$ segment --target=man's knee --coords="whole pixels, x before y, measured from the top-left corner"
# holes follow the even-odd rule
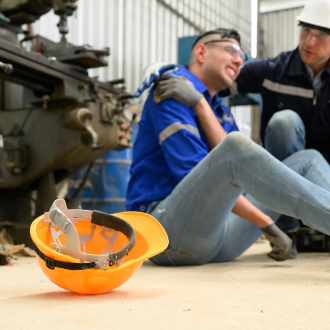
[[[322,160],[320,161],[325,161],[325,160],[322,154],[318,151],[314,149],[305,149],[307,150],[303,150],[299,152],[303,155],[304,159],[312,161],[314,160],[317,161]]]
[[[279,134],[286,135],[286,133],[290,133],[298,129],[304,129],[304,125],[299,115],[295,112],[291,110],[284,110],[282,111],[276,112],[271,118],[267,126],[266,133],[267,135],[267,131],[273,130],[275,129]]]
[[[245,150],[254,145],[254,142],[243,134],[244,133],[238,132],[232,132],[227,135],[223,141],[219,146],[219,151],[224,153],[229,157],[232,155],[239,156],[237,155],[242,155]]]
[[[267,125],[264,144],[265,148],[269,152],[275,157],[281,161],[292,154],[305,148],[305,128],[303,123],[299,115],[295,112],[291,110],[284,110],[274,114]]]
[[[250,139],[246,137],[243,133],[236,131],[228,134],[225,138],[223,142],[225,144],[227,144],[231,146],[235,146],[240,147],[250,141],[251,141]]]

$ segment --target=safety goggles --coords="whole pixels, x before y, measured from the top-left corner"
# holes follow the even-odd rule
[[[326,43],[330,40],[329,35],[329,34],[323,31],[322,31],[305,26],[302,26],[300,35],[301,39],[307,39],[311,35],[315,42],[320,43]]]
[[[210,44],[213,43],[225,42],[228,44],[222,46],[223,49],[232,56],[235,57],[240,57],[244,63],[245,60],[246,62],[247,56],[240,46],[230,40],[226,39],[220,39],[222,40],[217,39],[219,40],[211,40],[204,43],[204,45]]]

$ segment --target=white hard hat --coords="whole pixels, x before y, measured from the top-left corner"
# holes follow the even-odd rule
[[[143,80],[146,80],[144,79],[155,71],[155,70],[160,68],[164,66],[170,64],[166,62],[153,62],[149,64],[143,69],[142,75],[143,73]]]
[[[299,16],[296,17],[297,20],[301,22],[325,28],[330,30],[330,0],[308,0]]]

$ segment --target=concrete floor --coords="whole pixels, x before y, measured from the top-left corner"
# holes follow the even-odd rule
[[[266,254],[270,249],[267,242],[263,241],[254,245],[235,262],[194,267],[157,267],[147,260],[137,273],[126,283],[110,293],[97,296],[85,296],[65,291],[48,280],[41,271],[35,258],[22,257],[13,262],[13,266],[0,266],[0,329],[6,330],[13,329],[61,329],[195,329],[330,329],[330,314],[329,310],[330,294],[330,256],[326,253],[299,254],[299,259],[278,263],[267,258]]]

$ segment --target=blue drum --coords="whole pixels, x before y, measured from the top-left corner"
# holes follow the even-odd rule
[[[102,157],[96,160],[81,191],[76,198],[82,201],[82,209],[97,210],[108,213],[114,213],[126,211],[125,206],[125,201],[128,183],[130,177],[129,170],[132,162],[133,148],[129,148],[121,151],[110,151]],[[80,185],[87,171],[88,167],[86,167],[77,172],[69,178],[69,183],[68,200],[73,195]],[[133,131],[132,138],[133,144],[135,141],[138,129],[137,125],[132,125]]]

